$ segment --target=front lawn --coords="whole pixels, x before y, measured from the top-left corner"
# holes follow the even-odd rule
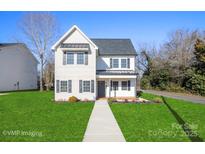
[[[52,101],[53,97],[53,92],[36,92],[14,92],[8,95],[0,96],[0,141],[82,141],[87,125],[94,103],[55,103]]]
[[[129,103],[127,104],[112,104],[110,105],[116,119],[127,141],[192,141],[192,138],[188,137],[184,130],[182,129],[181,124],[178,120],[164,103],[158,104],[133,104]],[[194,126],[193,131],[197,131],[199,137],[205,140],[205,115],[205,105],[200,104],[196,104],[175,99],[165,98],[166,102],[171,106],[173,110],[177,112],[178,116],[187,124]],[[156,97],[155,95],[147,94],[143,94],[142,97],[146,99],[152,99]]]
[[[205,105],[203,104],[199,104],[186,101],[182,100],[172,99],[173,98],[164,97],[166,102],[170,105],[173,110],[177,112],[180,117],[187,123],[191,125],[193,125],[193,127],[196,127],[199,137],[203,139],[205,142]],[[151,98],[156,97],[156,95],[144,93],[142,96],[142,97],[147,99]]]

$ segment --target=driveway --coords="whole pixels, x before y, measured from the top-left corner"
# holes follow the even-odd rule
[[[125,139],[122,133],[114,116],[111,110],[107,101],[108,100],[97,100],[94,107],[91,115],[89,121],[84,137],[83,141],[86,142],[125,142]]]
[[[149,93],[162,96],[168,97],[176,99],[179,99],[192,102],[194,103],[198,103],[205,104],[205,97],[195,95],[189,94],[181,93],[167,92],[163,91],[147,90],[143,90],[143,92],[148,93]]]

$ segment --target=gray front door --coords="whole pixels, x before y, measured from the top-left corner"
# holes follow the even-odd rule
[[[98,97],[105,97],[105,81],[98,81]]]

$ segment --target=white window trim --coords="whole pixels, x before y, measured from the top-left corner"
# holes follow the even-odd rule
[[[85,52],[77,52],[76,55],[76,64],[79,65],[85,65]],[[83,64],[78,64],[78,54],[83,54]]]
[[[107,68],[107,69],[116,70],[132,70],[132,66],[131,66],[128,68],[128,59],[130,59],[130,63],[131,63],[131,59],[133,57],[111,57],[108,59],[112,59],[112,67],[111,68]],[[117,59],[118,59],[118,67],[114,67],[114,60]],[[126,60],[126,67],[122,67],[122,60]],[[131,65],[133,64],[130,64]]]
[[[121,89],[123,91],[128,91],[128,81],[121,81]],[[123,83],[122,85],[123,82],[126,82],[126,87],[124,87],[125,88],[127,89],[123,89]]]
[[[121,58],[120,62],[121,62],[120,64],[121,68],[126,69],[128,68],[128,62],[127,58]],[[123,60],[127,61],[126,62],[125,65],[126,63],[126,67],[122,67],[122,59]]]
[[[120,62],[119,58],[113,58],[112,61],[112,68],[116,69],[119,68],[120,68]],[[118,60],[118,67],[114,67],[114,60]]]
[[[117,91],[119,91],[119,81],[112,81],[112,91]],[[117,89],[115,90],[114,87],[114,82],[117,82],[118,84]]]
[[[90,93],[91,91],[91,81],[89,80],[83,80],[82,83],[82,92],[87,93],[85,92]],[[84,91],[84,82],[89,82],[89,91]]]
[[[75,63],[75,53],[74,52],[68,52],[67,50],[66,55],[66,65],[74,65]],[[73,54],[73,63],[71,64],[68,63],[68,54],[70,54],[68,53]]]
[[[66,80],[60,80],[59,88],[59,92],[63,92],[63,93],[68,91],[68,81]],[[62,88],[61,84],[62,86],[61,82],[66,82],[66,91],[62,91],[61,89]]]

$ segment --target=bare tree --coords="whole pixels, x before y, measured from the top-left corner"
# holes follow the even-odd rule
[[[46,88],[47,91],[51,89],[52,86],[53,88],[54,78],[54,61],[52,57],[51,59],[49,59],[45,65],[44,70],[44,81]]]
[[[164,60],[168,62],[170,64],[171,72],[171,76],[177,80],[177,81],[181,82],[181,79],[182,81],[184,77],[184,73],[185,69],[191,66],[194,55],[194,45],[196,41],[196,39],[200,36],[199,31],[195,30],[196,31],[192,31],[180,29],[173,32],[169,35],[169,40],[165,43],[163,45],[161,49],[161,55],[163,55]]]
[[[40,62],[40,91],[43,91],[43,74],[44,66],[46,63],[48,58],[50,57],[51,53],[50,49],[53,42],[56,37],[57,31],[57,24],[55,17],[51,14],[47,12],[32,12],[24,14],[19,24],[21,29],[23,33],[26,37],[27,39],[27,43],[34,54],[36,55]]]
[[[141,73],[144,73],[149,74],[151,70],[152,60],[153,59],[156,57],[157,57],[158,53],[157,55],[157,50],[155,46],[156,45],[150,45],[143,43],[145,44],[139,44],[138,47],[138,51],[139,51],[137,59],[137,66],[139,71],[140,69]]]

